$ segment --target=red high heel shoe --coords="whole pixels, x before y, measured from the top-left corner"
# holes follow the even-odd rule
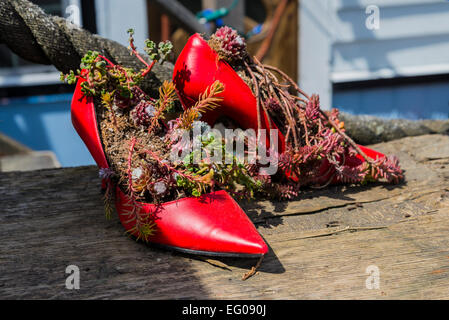
[[[251,90],[227,62],[219,59],[217,54],[199,34],[194,34],[188,41],[177,60],[174,68],[173,81],[176,87],[179,97],[184,108],[188,108],[194,105],[201,93],[217,79],[224,85],[225,91],[219,96],[223,99],[220,103],[220,107],[203,114],[202,120],[213,126],[220,116],[226,116],[232,119],[242,128],[265,129],[279,129],[272,120],[268,120],[264,112],[260,111],[261,119],[261,128],[258,128],[257,113],[257,102]],[[278,145],[281,151],[285,149],[285,143],[283,134],[278,130]],[[267,147],[269,147],[269,134],[267,134]]]
[[[200,34],[194,34],[188,41],[178,58],[175,64],[173,76],[173,81],[175,85],[182,104],[184,108],[188,108],[194,105],[203,91],[215,81],[218,80],[224,85],[224,92],[220,95],[223,99],[219,108],[206,112],[203,116],[203,120],[213,125],[220,116],[224,115],[234,120],[244,129],[252,128],[257,130],[257,102],[251,90],[248,86],[228,63],[220,59],[217,54],[202,37]],[[328,181],[335,171],[330,170],[330,165],[327,161],[323,161],[320,170],[324,182]],[[355,157],[346,157],[345,164],[349,166],[356,167],[365,161],[359,154]],[[364,153],[369,157],[373,159],[386,157],[385,155],[374,150],[361,146],[359,146]],[[285,151],[285,143],[283,134],[278,130],[279,144],[279,154]],[[267,119],[264,112],[261,112],[262,120],[262,129],[268,129],[269,127]],[[289,173],[285,172],[286,176],[292,180],[297,182],[297,178],[293,176]],[[279,129],[272,120],[271,119],[271,129]],[[336,177],[333,182],[337,182]]]
[[[144,203],[137,209],[139,214],[144,216],[151,212],[151,221],[156,227],[156,232],[148,238],[149,242],[180,251],[190,253],[221,256],[244,257],[259,257],[267,253],[268,247],[244,212],[226,191],[217,191],[202,196],[198,198],[190,197],[157,205]],[[71,109],[72,123],[96,162],[99,168],[110,168],[103,150],[99,134],[94,104],[92,98],[83,97],[80,84],[84,81],[80,79],[77,84],[72,101]],[[116,190],[116,207],[121,223],[128,232],[138,238],[140,233],[136,230],[136,220],[131,217],[129,211],[132,205],[130,200],[117,185]]]

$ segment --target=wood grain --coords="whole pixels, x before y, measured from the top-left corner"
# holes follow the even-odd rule
[[[97,169],[93,167],[83,167],[0,174],[0,299],[200,299],[438,299],[449,299],[449,136],[428,135],[394,141],[374,146],[380,151],[397,154],[406,170],[407,182],[395,187],[380,184],[363,187],[334,187],[319,191],[305,191],[299,200],[286,203],[273,203],[264,201],[243,205],[270,247],[270,252],[263,261],[257,274],[245,281],[240,278],[257,262],[252,259],[213,259],[169,252],[136,242],[123,234],[123,229],[116,217],[107,221],[104,216]],[[66,266],[76,264],[80,269],[80,290],[65,289]],[[371,265],[378,266],[380,273],[380,289],[366,289],[366,268]]]

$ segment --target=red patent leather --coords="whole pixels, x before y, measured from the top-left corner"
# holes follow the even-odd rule
[[[185,198],[175,201],[167,202],[159,206],[151,204],[145,204],[139,209],[141,213],[150,213],[154,215],[157,228],[156,234],[150,238],[150,242],[191,251],[233,255],[245,254],[250,255],[263,255],[269,250],[252,223],[244,212],[226,191],[216,191],[197,198]],[[133,221],[129,222],[129,217],[125,212],[130,205],[127,196],[117,187],[117,209],[120,213],[120,219],[126,230],[130,230],[134,225]]]
[[[173,76],[173,81],[175,85],[179,96],[184,108],[188,108],[194,105],[201,93],[217,79],[224,84],[224,91],[220,96],[224,97],[219,107],[211,111],[207,111],[202,118],[212,126],[222,114],[234,120],[244,129],[250,128],[257,129],[257,102],[251,90],[247,85],[227,62],[219,59],[217,54],[199,34],[191,36],[178,58],[175,64]],[[320,168],[320,173],[323,174],[323,181],[326,182],[332,175],[334,171],[329,172],[330,164],[324,160]],[[362,163],[365,160],[359,155],[356,157],[346,157],[345,164],[355,167]],[[366,155],[374,159],[384,157],[383,154],[365,147],[359,146]],[[279,142],[279,153],[285,152],[285,142],[282,133],[278,130]],[[263,117],[262,129],[268,129],[268,121],[263,112],[260,113]],[[297,177],[288,172],[284,174],[293,181],[298,181]],[[277,129],[276,125],[271,120],[271,128]],[[335,177],[334,182],[338,182]]]
[[[257,102],[251,90],[227,62],[219,59],[217,54],[199,34],[192,35],[178,58],[174,68],[173,81],[175,85],[183,107],[186,108],[193,106],[204,91],[209,86],[218,79],[224,86],[224,92],[220,95],[223,99],[219,107],[214,110],[205,113],[202,119],[212,125],[214,125],[217,119],[223,115],[232,119],[238,123],[241,128],[249,128],[258,129],[257,114]],[[269,122],[261,108],[261,129],[270,129]],[[285,150],[284,136],[278,131],[279,142],[278,143],[280,150]],[[276,125],[273,121],[269,121],[272,129],[277,129]],[[269,146],[269,134],[267,134],[267,146]]]
[[[156,205],[143,203],[139,210],[146,213],[154,212],[154,222],[156,226],[156,233],[148,238],[150,242],[186,252],[224,256],[239,256],[248,257],[264,255],[268,252],[268,247],[244,212],[234,200],[224,191],[216,191],[197,198],[191,197]],[[76,87],[72,101],[71,110],[73,125],[91,153],[99,168],[109,168],[103,149],[99,134],[93,100],[89,98],[83,98],[80,85],[83,80],[79,80]],[[136,221],[129,218],[129,199],[117,186],[116,191],[116,208],[121,222],[125,229],[135,236],[139,235],[133,230]]]
[[[78,81],[72,98],[71,109],[71,117],[73,126],[87,147],[99,168],[109,168],[99,136],[94,105],[93,106],[92,98],[83,97],[80,84],[83,81]]]

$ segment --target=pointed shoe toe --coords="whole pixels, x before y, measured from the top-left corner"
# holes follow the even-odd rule
[[[140,216],[145,216],[146,221],[154,228],[154,232],[146,239],[150,242],[168,248],[189,253],[208,255],[244,257],[257,257],[267,253],[268,247],[254,226],[245,213],[226,191],[216,191],[197,198],[189,197],[156,205],[155,204],[141,203],[136,208]],[[78,81],[72,100],[71,108],[72,124],[87,147],[100,169],[109,167],[103,148],[98,129],[94,103],[92,98],[84,97],[81,91],[81,85],[82,81]],[[127,232],[138,238],[143,238],[139,230],[135,215],[132,214],[133,206],[127,196],[120,188],[116,186],[116,208],[121,222]],[[105,179],[102,186],[106,185]]]
[[[155,233],[147,238],[149,242],[169,247],[181,251],[201,254],[223,256],[259,256],[267,253],[268,248],[252,223],[244,212],[226,191],[216,191],[197,198],[190,197],[164,203],[159,205],[149,204],[144,204],[138,209],[140,215],[149,215],[155,226]],[[117,188],[117,202],[116,206],[120,219],[127,230],[131,230],[135,226],[135,222],[129,213],[129,205],[130,201],[121,190]],[[139,232],[135,229],[132,235],[137,237]]]

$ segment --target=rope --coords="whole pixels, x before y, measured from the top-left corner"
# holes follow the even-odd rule
[[[81,57],[89,50],[94,50],[99,52],[114,63],[137,69],[143,69],[143,65],[135,56],[131,56],[127,48],[114,41],[92,34],[87,31],[77,27],[60,17],[45,14],[40,7],[26,0],[0,0],[0,43],[4,43],[17,55],[31,62],[48,65],[52,64],[59,70],[65,73],[79,68]],[[150,94],[157,94],[157,89],[162,81],[171,79],[173,67],[169,62],[162,65],[156,64],[152,72],[146,79],[142,85],[143,89]]]

